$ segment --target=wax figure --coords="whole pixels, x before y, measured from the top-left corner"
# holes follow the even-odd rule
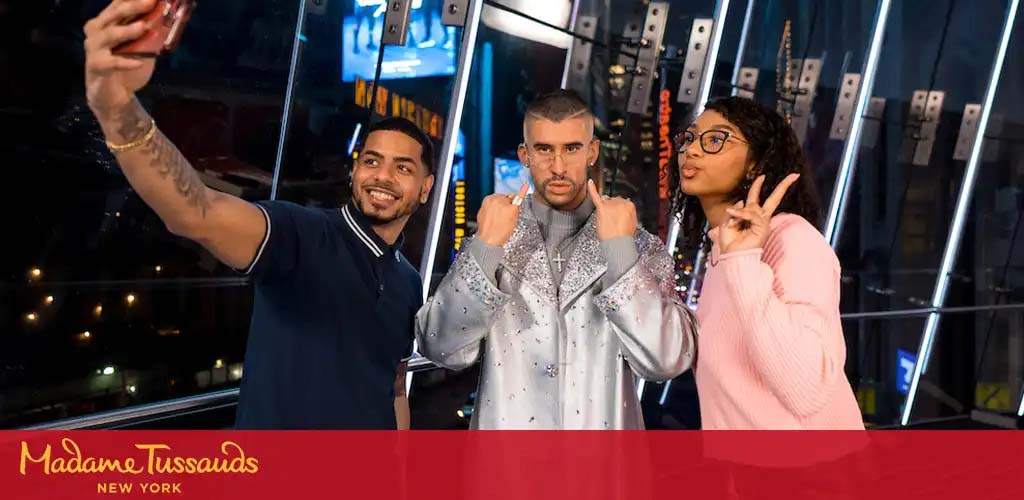
[[[529,168],[536,193],[528,197],[526,184],[516,196],[492,195],[485,199],[477,216],[479,229],[460,254],[434,295],[418,313],[416,330],[421,352],[432,361],[452,369],[463,369],[482,359],[482,374],[471,425],[478,429],[643,429],[643,421],[636,388],[639,376],[649,380],[668,380],[690,367],[696,334],[694,317],[675,292],[671,258],[660,240],[638,227],[633,203],[623,199],[604,199],[588,176],[599,155],[599,143],[594,138],[594,118],[584,102],[572,91],[559,91],[542,96],[529,105],[524,122],[524,142],[519,148],[520,161]]]

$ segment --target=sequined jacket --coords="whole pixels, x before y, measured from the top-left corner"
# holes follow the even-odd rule
[[[454,371],[471,367],[482,356],[481,379],[471,423],[473,429],[643,429],[643,420],[637,392],[638,376],[651,381],[669,380],[692,366],[697,326],[693,314],[680,300],[674,288],[672,261],[660,239],[640,229],[636,235],[639,261],[608,288],[602,284],[607,265],[600,249],[593,213],[583,227],[560,286],[556,291],[539,226],[531,210],[524,207],[498,270],[496,287],[484,274],[476,260],[463,248],[436,292],[416,315],[416,332],[420,352],[431,361]]]

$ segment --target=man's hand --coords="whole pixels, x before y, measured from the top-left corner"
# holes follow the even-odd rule
[[[242,269],[251,264],[268,231],[264,215],[256,206],[233,196],[211,190],[171,141],[152,125],[152,120],[135,97],[135,93],[149,82],[154,70],[155,59],[119,56],[111,53],[116,47],[143,36],[148,28],[143,21],[129,22],[154,9],[157,0],[113,0],[107,8],[85,25],[85,80],[88,103],[109,142],[120,145],[132,144],[150,135],[147,140],[131,148],[116,152],[115,158],[135,192],[154,210],[172,233],[191,239],[201,244],[222,262],[233,268]]]
[[[529,190],[529,183],[524,183],[515,197],[503,194],[492,194],[485,198],[477,215],[478,227],[476,239],[488,245],[500,247],[505,245],[513,233],[516,227],[521,208],[521,204]]]
[[[722,224],[719,234],[723,254],[762,248],[767,240],[770,232],[770,221],[789,187],[799,179],[800,174],[788,174],[775,188],[762,207],[759,203],[760,192],[765,179],[764,175],[759,176],[753,183],[749,191],[746,202],[741,201],[726,210],[730,217],[726,223]]]
[[[598,191],[595,182],[588,180],[588,190],[596,211],[596,226],[598,239],[604,241],[624,236],[633,237],[637,229],[637,217],[635,205],[628,200],[618,197],[605,200]]]
[[[140,38],[148,29],[143,20],[125,24],[128,20],[136,18],[152,9],[157,0],[115,0],[95,18],[87,22],[84,28],[85,36],[85,82],[88,104],[101,123],[110,138],[118,142],[125,142],[137,139],[137,137],[118,137],[116,131],[105,122],[115,119],[130,105],[136,92],[148,83],[153,73],[156,60],[113,55],[112,50],[121,44]]]

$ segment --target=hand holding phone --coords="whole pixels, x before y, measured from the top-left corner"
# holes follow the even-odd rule
[[[155,66],[156,56],[174,47],[195,4],[195,0],[115,0],[84,26],[85,72],[86,95],[90,108],[100,120],[101,124],[115,120],[124,109],[131,104],[136,92],[146,85],[152,77]]]
[[[185,27],[197,3],[196,0],[158,0],[153,9],[141,16],[128,22],[144,21],[146,29],[141,37],[118,46],[111,51],[115,55],[143,57],[157,57],[162,54],[173,50],[179,42]]]

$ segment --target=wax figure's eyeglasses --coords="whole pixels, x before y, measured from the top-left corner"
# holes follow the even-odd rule
[[[544,145],[528,148],[527,156],[530,158],[529,163],[544,167],[552,165],[557,157],[561,157],[564,164],[568,166],[576,166],[587,162],[587,147],[582,145],[571,145],[563,147],[560,152],[553,147]]]

